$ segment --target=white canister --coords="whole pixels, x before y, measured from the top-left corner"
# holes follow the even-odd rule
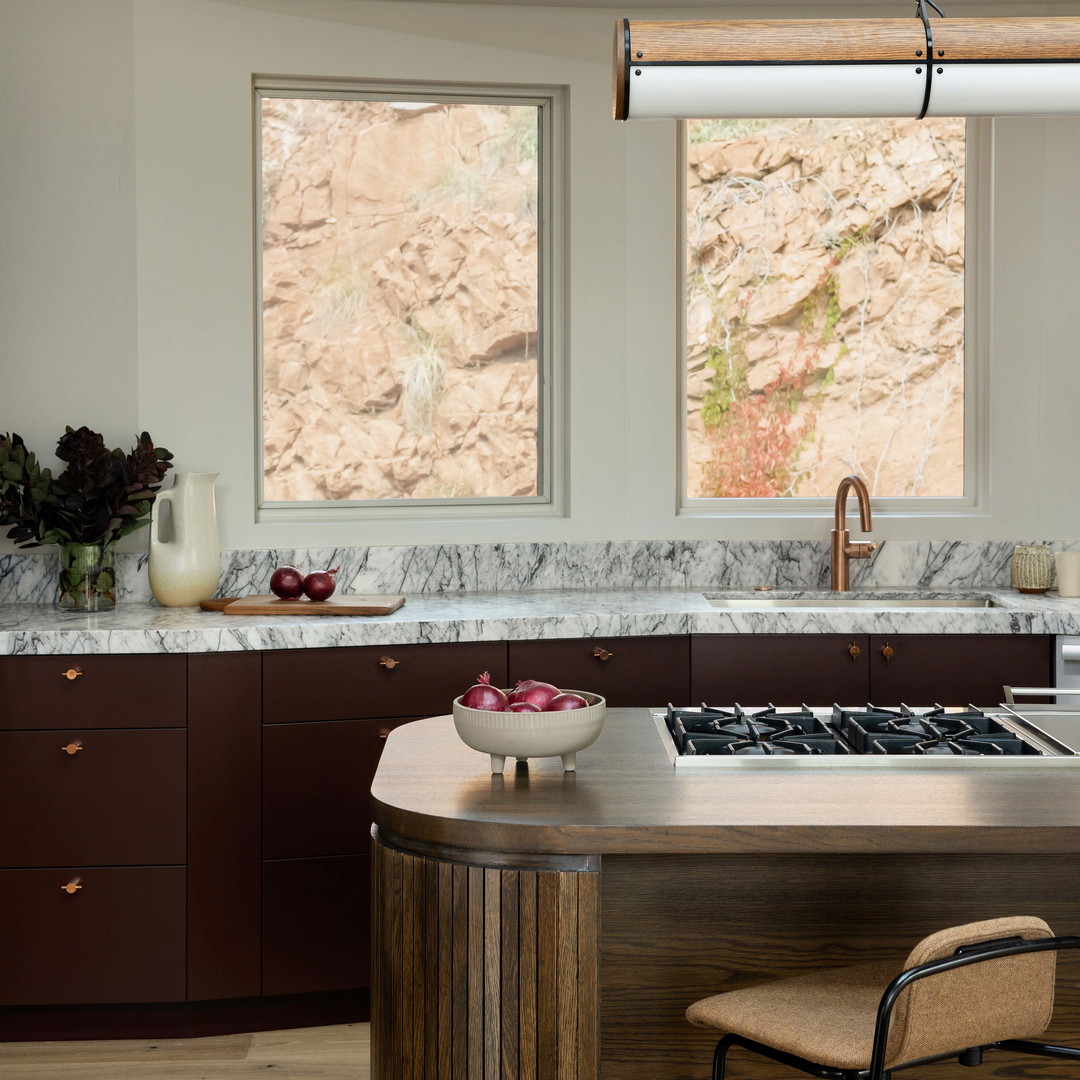
[[[189,606],[214,596],[219,576],[220,550],[217,529],[214,483],[219,473],[176,473],[172,488],[158,493],[151,512],[150,541],[148,570],[150,587],[156,600],[164,606]],[[173,538],[167,542],[161,538],[161,506],[167,502],[171,505]]]
[[[1057,580],[1057,591],[1061,597],[1075,597],[1080,596],[1080,551],[1061,551],[1055,555]]]

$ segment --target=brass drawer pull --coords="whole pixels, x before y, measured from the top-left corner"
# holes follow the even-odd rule
[[[391,657],[383,657],[377,662],[382,666],[391,670],[400,664],[401,662]]]
[[[84,746],[80,742],[74,741],[60,748],[62,751],[71,756],[84,749]]]
[[[78,883],[80,879],[76,878],[66,884],[61,886],[61,890],[66,892],[69,895],[73,895],[76,891],[80,890],[84,887]]]
[[[63,678],[64,677],[71,681],[85,674],[84,672],[75,668],[71,668],[61,673]]]
[[[602,661],[608,661],[613,655],[613,653],[598,645],[593,649],[592,656]]]
[[[853,662],[857,660],[861,652],[860,648],[853,641],[848,648],[848,652]]]
[[[378,735],[379,740],[383,741],[387,740],[390,733],[388,730],[381,730]]]
[[[887,643],[882,647],[881,652],[882,657],[884,658],[886,662],[890,662],[892,657],[894,656],[894,651],[892,647]]]

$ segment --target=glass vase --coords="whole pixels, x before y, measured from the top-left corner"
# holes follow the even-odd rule
[[[116,601],[115,589],[114,544],[93,544],[75,543],[60,544],[60,570],[58,608],[70,611],[99,612],[113,609]]]

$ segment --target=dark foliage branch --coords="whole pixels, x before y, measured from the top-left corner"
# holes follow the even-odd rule
[[[119,448],[108,450],[101,435],[85,427],[74,429],[69,426],[57,445],[56,455],[66,466],[56,478],[49,469],[41,468],[19,435],[0,436],[0,526],[9,526],[8,536],[24,549],[53,543],[111,543],[148,524],[148,515],[159,486],[171,464],[172,454],[164,448],[155,447],[148,433],[144,431],[127,455]]]

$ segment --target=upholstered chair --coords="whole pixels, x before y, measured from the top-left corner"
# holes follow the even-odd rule
[[[955,1057],[964,1065],[981,1065],[983,1052],[993,1049],[1072,1059],[1080,1066],[1080,1049],[1034,1042],[1050,1024],[1053,1009],[1057,950],[1080,948],[1080,937],[1055,937],[1046,922],[1026,915],[966,924],[940,931],[920,941],[907,957],[814,972],[705,998],[691,1005],[686,1014],[690,1023],[728,1033],[719,1040],[714,1055],[713,1080],[724,1080],[726,1053],[735,1045],[816,1076],[844,1080],[884,1080],[895,1070]]]

